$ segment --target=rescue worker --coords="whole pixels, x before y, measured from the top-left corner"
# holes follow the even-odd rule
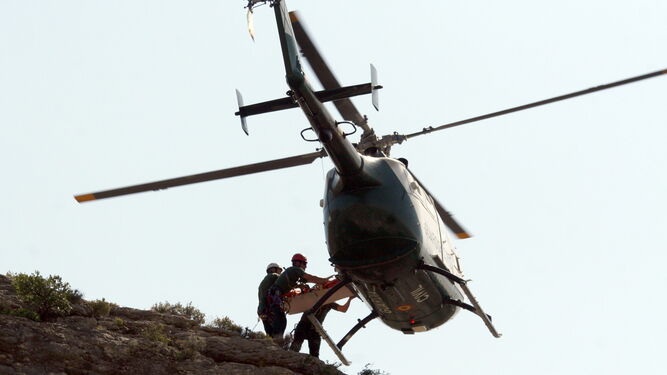
[[[307,258],[299,253],[295,253],[292,258],[292,266],[286,269],[276,280],[270,289],[268,295],[268,316],[272,326],[271,327],[272,337],[282,340],[287,323],[285,313],[282,309],[282,303],[281,296],[294,288],[299,281],[321,284],[327,283],[328,279],[311,275],[305,272],[307,265]]]
[[[268,316],[267,296],[270,288],[282,272],[282,268],[276,263],[269,263],[266,268],[266,275],[258,286],[258,304],[257,313],[263,324],[266,334],[270,336],[272,335],[271,326]]]
[[[304,340],[308,340],[309,354],[317,358],[319,357],[319,353],[321,342],[321,337],[312,324],[306,317],[305,313],[304,313],[295,330],[293,341],[290,346],[290,350],[298,352],[300,351]],[[335,302],[323,305],[318,311],[313,314],[316,319],[322,324],[330,310],[335,310],[344,313],[348,310],[351,300],[355,297],[350,297],[344,305],[340,305]]]

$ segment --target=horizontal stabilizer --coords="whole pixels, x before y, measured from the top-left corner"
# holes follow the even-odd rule
[[[239,111],[234,114],[242,118],[242,123],[245,123],[244,117],[298,107],[297,103],[290,97],[277,99],[245,106],[240,106]],[[381,86],[374,86],[370,83],[356,85],[336,88],[327,90],[323,90],[315,92],[316,97],[322,102],[327,102],[367,94],[371,94],[374,90],[382,88]],[[240,95],[237,90],[237,97],[240,97]],[[247,129],[244,125],[244,131]]]

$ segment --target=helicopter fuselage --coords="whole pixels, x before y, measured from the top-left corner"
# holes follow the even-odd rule
[[[324,205],[324,222],[330,261],[353,282],[353,286],[386,324],[395,329],[410,333],[429,330],[442,324],[454,316],[459,307],[444,303],[447,299],[462,300],[462,294],[458,286],[442,276],[416,269],[422,263],[443,268],[460,277],[462,273],[456,252],[430,196],[419,184],[402,162],[392,158],[363,156],[362,172],[354,176],[342,176],[334,169],[327,175]]]

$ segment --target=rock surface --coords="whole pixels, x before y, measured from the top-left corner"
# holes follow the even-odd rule
[[[280,375],[303,374],[344,374],[336,368],[308,355],[283,350],[270,340],[265,338],[255,339],[243,338],[239,333],[223,329],[199,326],[196,322],[181,316],[113,306],[108,316],[95,317],[91,308],[83,301],[75,307],[70,316],[62,317],[50,322],[39,322],[7,314],[0,314],[0,375],[45,375],[170,374]],[[8,278],[0,274],[0,310],[5,312],[23,307]]]

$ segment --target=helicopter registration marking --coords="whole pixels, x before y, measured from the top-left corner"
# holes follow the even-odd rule
[[[421,284],[420,284],[417,289],[413,290],[411,294],[415,300],[419,303],[423,302],[429,298],[429,295],[426,291]]]
[[[369,299],[377,309],[381,312],[385,314],[390,314],[393,312],[385,303],[381,298],[374,290],[368,289],[368,295]]]

